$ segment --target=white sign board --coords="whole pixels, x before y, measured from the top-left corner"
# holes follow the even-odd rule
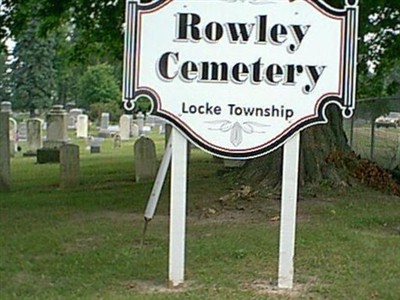
[[[344,9],[334,9],[322,1],[304,0],[161,0],[142,5],[138,0],[127,0],[127,21],[125,48],[124,95],[124,108],[132,111],[136,99],[141,96],[147,96],[153,104],[152,113],[171,122],[193,142],[205,150],[221,157],[245,159],[262,155],[280,146],[295,133],[312,125],[325,122],[324,110],[327,104],[333,102],[341,108],[344,116],[350,117],[354,108],[357,17],[357,1],[350,1]]]

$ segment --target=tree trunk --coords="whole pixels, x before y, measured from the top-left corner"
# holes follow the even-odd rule
[[[340,110],[335,105],[331,105],[327,108],[326,113],[329,123],[324,125],[319,125],[308,128],[301,133],[301,142],[299,184],[302,186],[312,184],[324,183],[334,185],[341,185],[345,179],[344,173],[331,164],[326,161],[327,156],[335,151],[345,152],[351,150],[348,145],[346,136],[343,130],[343,124]],[[240,176],[250,182],[264,186],[275,187],[281,182],[282,166],[282,146],[279,149],[267,155],[247,162]]]

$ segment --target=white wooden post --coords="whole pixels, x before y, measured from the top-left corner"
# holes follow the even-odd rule
[[[281,202],[280,242],[279,253],[279,264],[278,287],[284,289],[293,289],[294,265],[295,235],[298,184],[299,160],[300,140],[300,133],[296,133],[292,138],[285,143],[283,153],[282,195]]]
[[[170,234],[169,257],[169,281],[171,287],[177,287],[184,282],[185,245],[186,206],[187,182],[187,141],[183,135],[173,127],[171,134],[172,144],[171,177],[171,192],[170,215]]]
[[[168,141],[163,158],[162,159],[157,175],[154,183],[150,197],[147,204],[144,216],[146,221],[150,221],[154,216],[155,212],[160,196],[161,192],[165,179],[171,159],[172,153],[172,143],[171,138]]]

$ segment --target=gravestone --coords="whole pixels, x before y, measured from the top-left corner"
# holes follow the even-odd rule
[[[108,129],[109,125],[110,115],[109,113],[102,113],[101,116],[100,129]]]
[[[0,112],[0,191],[9,191],[11,183],[10,162],[10,149],[9,126],[9,112]]]
[[[47,129],[47,137],[44,143],[43,148],[58,149],[64,144],[68,141],[67,126],[67,112],[63,109],[62,105],[54,105],[47,115],[46,117]]]
[[[2,101],[4,102],[1,102],[0,108],[1,112],[8,112],[11,116],[12,110],[12,106],[11,102],[7,101]]]
[[[112,136],[116,134],[119,134],[120,130],[120,129],[119,125],[109,125],[108,130],[109,135]]]
[[[76,130],[76,134],[77,138],[87,138],[88,136],[88,116],[84,114],[81,114],[77,116]]]
[[[100,153],[101,151],[101,145],[104,140],[103,138],[98,138],[92,137],[94,138],[91,138],[89,143],[90,145],[90,153]]]
[[[151,133],[152,129],[151,126],[146,125],[144,126],[143,127],[142,134],[146,135],[147,134]]]
[[[115,134],[113,140],[113,146],[114,150],[116,148],[121,148],[122,144],[121,136],[119,134]]]
[[[37,152],[37,150],[43,147],[42,134],[42,123],[43,121],[37,118],[31,118],[33,119],[29,119],[26,121],[27,127],[27,147],[28,149],[26,153],[24,153],[24,156],[36,156]]]
[[[66,189],[76,187],[79,185],[79,175],[80,171],[79,154],[79,146],[72,144],[65,144],[60,147],[60,188]]]
[[[1,112],[4,112],[9,114],[9,124],[8,129],[9,127],[9,139],[10,139],[9,143],[10,151],[9,155],[13,158],[17,150],[17,124],[16,120],[11,117],[12,111],[12,106],[11,102],[7,101],[3,101],[0,106],[1,108]]]
[[[20,123],[18,129],[18,142],[27,141],[27,121]]]
[[[157,119],[155,116],[148,115],[146,118],[146,122],[145,122],[147,126],[154,127],[156,125]]]
[[[125,114],[120,117],[119,126],[120,130],[119,134],[122,141],[127,140],[129,140],[131,133],[131,127],[132,119],[132,115],[127,115]]]
[[[133,123],[132,126],[132,133],[131,131],[132,137],[138,137],[139,135],[139,127],[138,125]]]
[[[154,142],[149,138],[142,136],[134,143],[134,156],[135,172],[136,182],[151,180],[155,178],[157,166],[156,165],[156,150]]]
[[[68,142],[68,138],[67,131],[67,114],[61,105],[54,105],[48,113],[46,117],[46,125],[47,135],[46,139],[43,143],[43,148],[37,150],[37,163],[58,163],[60,160],[60,147]]]
[[[18,133],[17,128],[18,130],[18,125],[16,120],[10,117],[9,120],[9,129],[10,147],[10,153],[11,157],[14,157],[16,152],[17,152],[18,142]]]
[[[60,152],[59,148],[40,148],[42,149],[38,149],[36,153],[37,161],[38,164],[51,163],[59,163],[60,161]]]
[[[144,134],[143,130],[144,124],[144,116],[142,112],[139,112],[137,115],[137,123],[139,130],[139,135],[140,135]]]
[[[100,124],[99,137],[101,137],[106,138],[110,136],[109,128],[110,114],[108,113],[102,113],[101,116]]]
[[[70,130],[75,130],[76,128],[78,116],[83,114],[83,110],[82,109],[74,108],[68,112],[68,123],[67,128]]]

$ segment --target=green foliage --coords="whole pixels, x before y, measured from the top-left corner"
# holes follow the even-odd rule
[[[11,100],[15,109],[28,109],[32,112],[37,109],[47,108],[53,104],[55,88],[55,71],[53,62],[55,57],[55,41],[54,37],[49,37],[45,39],[40,39],[37,34],[37,29],[36,22],[32,20],[29,27],[19,37],[13,50],[14,59],[10,65],[11,72],[10,77]]]
[[[8,81],[8,75],[6,72],[7,68],[6,63],[6,59],[7,55],[5,51],[0,49],[0,102],[5,101],[7,101],[9,96],[8,95],[7,91],[9,82]]]
[[[135,105],[135,109],[134,112],[136,113],[141,112],[146,115],[147,114],[148,114],[151,109],[151,103],[149,99],[145,97],[141,97],[136,101]]]
[[[4,14],[0,16],[0,23],[5,25],[1,26],[0,35],[0,39],[8,35],[6,27],[11,30],[11,35],[18,35],[27,28],[28,20],[32,17],[37,17],[41,19],[40,34],[44,35],[69,23],[71,27],[71,32],[74,40],[75,58],[80,61],[90,59],[94,54],[108,57],[112,59],[122,60],[122,47],[123,43],[122,34],[122,24],[124,20],[124,13],[125,1],[115,1],[101,0],[97,1],[75,0],[65,0],[61,1],[47,0],[3,0],[4,10]]]
[[[56,84],[57,88],[56,92],[57,102],[64,105],[69,102],[77,102],[78,96],[78,81],[83,72],[84,66],[79,66],[73,59],[73,42],[71,39],[69,32],[69,25],[67,24],[56,31],[56,44],[57,54],[54,61],[54,66],[56,70]]]
[[[119,103],[121,99],[121,93],[118,85],[113,73],[113,69],[111,66],[104,64],[97,65],[88,67],[87,71],[83,74],[79,81],[79,94],[78,105],[84,108],[88,109],[92,104],[99,103]]]
[[[6,68],[6,55],[5,51],[0,51],[0,74],[3,74]]]
[[[367,72],[369,63],[376,63],[376,73],[382,75],[392,68],[394,60],[398,58],[398,51],[400,44],[400,36],[399,32],[400,26],[400,1],[396,0],[361,0],[360,7],[361,11],[360,26],[360,42],[359,57],[360,71]]]
[[[101,102],[97,102],[99,103],[94,103],[90,105],[88,113],[89,114],[89,118],[94,121],[98,121],[100,119],[102,112],[106,112],[110,113],[110,119],[113,123],[119,120],[119,118],[123,113],[122,109],[120,107],[118,102],[106,102],[108,103]]]
[[[398,53],[400,46],[400,1],[396,0],[361,0],[360,5],[360,35],[358,69],[359,77],[359,81],[358,98],[382,97],[398,93],[398,84],[392,78],[394,73],[399,66]],[[372,110],[378,109],[383,110],[385,108],[377,107],[371,107]]]
[[[93,58],[93,54],[102,60],[114,63],[122,60],[123,46],[122,25],[124,21],[124,15],[125,1],[116,1],[100,0],[95,2],[83,0],[67,0],[63,1],[41,0],[4,0],[4,14],[0,16],[2,23],[10,29],[12,34],[17,34],[25,29],[32,15],[39,17],[41,21],[40,26],[42,33],[50,32],[69,23],[74,47],[74,59],[81,62],[85,59],[87,64]],[[375,76],[382,76],[390,72],[393,65],[393,59],[398,57],[398,51],[400,43],[399,29],[400,25],[400,0],[360,0],[359,74],[367,75],[370,69],[371,61],[375,66]],[[345,0],[326,0],[327,3],[335,7],[341,7],[345,4]],[[360,91],[371,83],[367,80],[361,80]],[[369,96],[381,94],[382,88],[378,86],[378,90],[372,91]],[[7,35],[6,30],[1,30],[0,38]],[[393,93],[393,87],[384,92]],[[142,0],[141,3],[148,3],[150,0]]]

